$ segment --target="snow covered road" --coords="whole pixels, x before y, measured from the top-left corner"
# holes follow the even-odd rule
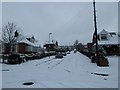
[[[55,56],[48,57],[38,60],[29,61],[25,63],[14,65],[9,65],[3,64],[2,66],[2,70],[0,70],[2,73],[3,84],[3,88],[117,88],[118,86],[118,57],[112,56],[114,57],[108,57],[110,65],[109,67],[99,67],[95,64],[97,63],[91,63],[90,59],[87,57],[79,53],[80,52],[74,53],[72,52],[66,56],[63,57],[65,58],[59,59],[55,59]],[[32,82],[35,84],[31,85],[24,85],[22,84],[27,82]],[[110,76],[104,76],[93,74],[95,73],[103,74],[107,74]]]

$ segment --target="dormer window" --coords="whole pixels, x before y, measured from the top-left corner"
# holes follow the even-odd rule
[[[109,33],[105,30],[103,29],[99,34],[99,39],[102,40],[108,40],[108,37]]]
[[[109,40],[107,38],[107,34],[101,34],[101,40]]]

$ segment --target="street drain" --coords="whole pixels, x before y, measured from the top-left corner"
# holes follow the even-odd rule
[[[25,82],[27,83],[23,83],[23,85],[33,85],[35,83],[31,82]]]

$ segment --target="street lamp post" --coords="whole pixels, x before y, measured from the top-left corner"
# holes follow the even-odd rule
[[[49,44],[50,42],[50,35],[53,33],[49,33]]]

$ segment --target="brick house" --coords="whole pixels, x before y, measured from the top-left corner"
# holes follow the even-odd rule
[[[41,48],[40,47],[37,43],[35,38],[33,37],[35,36],[27,36],[19,35],[21,36],[17,37],[17,42],[15,42],[12,48],[13,49],[13,53],[26,54],[36,53],[40,51]],[[4,43],[0,42],[1,43],[0,46],[0,53],[5,54],[9,54],[8,50],[9,52],[8,48],[9,50],[9,48],[7,43]]]
[[[42,46],[46,48],[44,49],[49,52],[50,51],[55,51],[58,47],[58,42],[57,41],[54,41],[50,42],[46,42],[45,45]]]

